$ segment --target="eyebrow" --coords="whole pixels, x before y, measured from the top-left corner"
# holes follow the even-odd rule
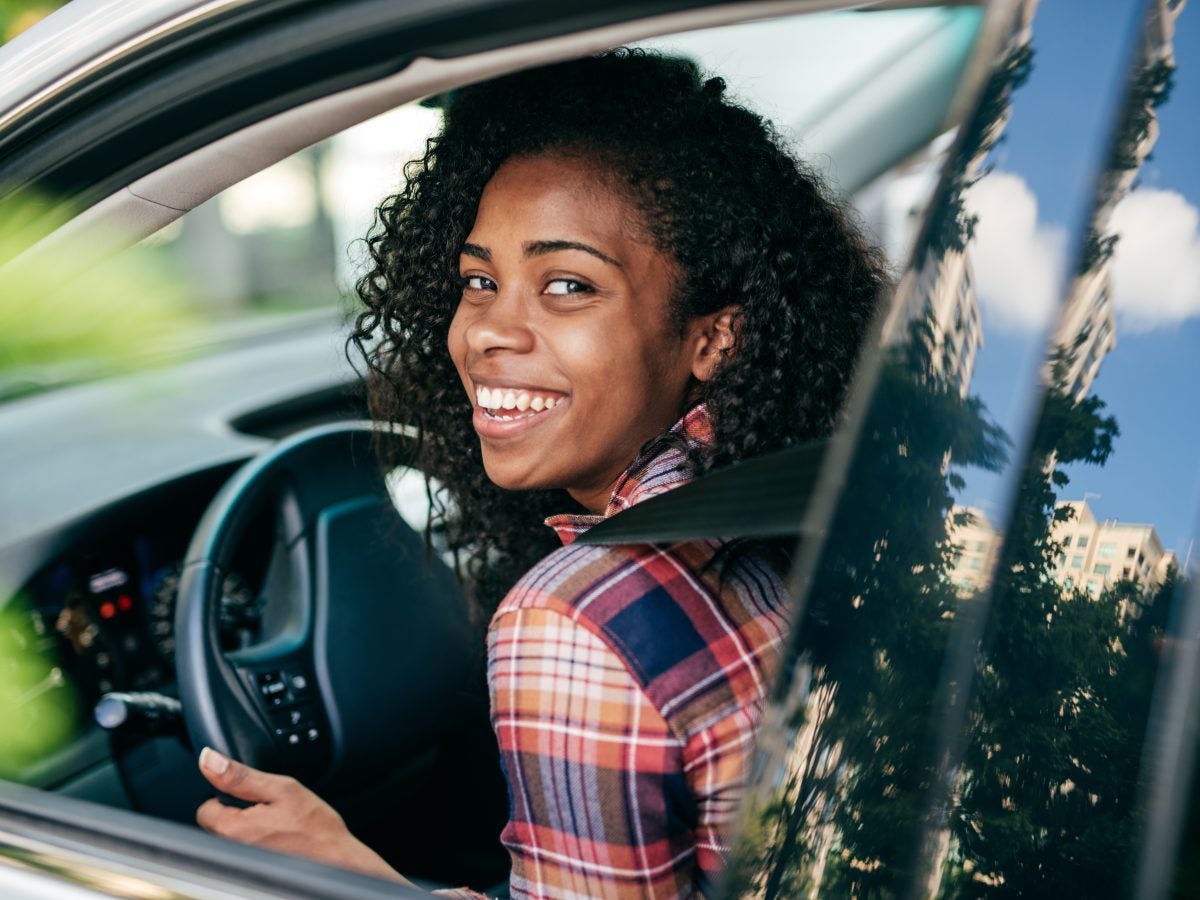
[[[584,243],[565,240],[544,240],[524,243],[523,249],[526,256],[537,256],[564,250],[576,250],[590,254],[615,267],[622,268],[621,263],[596,248]],[[460,254],[480,259],[485,262],[491,262],[491,252],[488,248],[469,242],[465,242]]]
[[[594,247],[580,242],[564,240],[550,240],[548,241],[536,241],[525,243],[523,247],[526,256],[542,255],[563,250],[575,250],[587,253],[617,268],[622,268],[621,263]]]
[[[491,254],[490,250],[482,246],[467,242],[463,246],[461,252],[462,255],[468,256],[480,259],[485,262],[491,262]]]

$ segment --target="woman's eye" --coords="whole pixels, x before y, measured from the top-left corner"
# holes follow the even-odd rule
[[[463,285],[465,289],[479,291],[494,291],[497,287],[492,280],[482,276],[474,275],[476,276],[465,276],[463,279]]]
[[[586,293],[593,290],[592,286],[584,282],[573,279],[554,279],[547,284],[545,293],[559,295],[564,295],[582,293]]]

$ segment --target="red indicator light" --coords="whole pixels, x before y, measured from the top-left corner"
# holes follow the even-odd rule
[[[123,612],[128,612],[133,608],[134,604],[132,598],[127,595],[123,595],[118,598],[118,603],[119,609]]]
[[[101,617],[105,619],[110,619],[114,617],[117,611],[116,606],[110,601],[106,601],[101,604],[99,609]]]

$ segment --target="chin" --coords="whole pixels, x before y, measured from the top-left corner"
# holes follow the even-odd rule
[[[499,488],[510,491],[528,491],[553,488],[557,486],[545,482],[529,475],[527,468],[516,465],[489,463],[485,453],[484,466],[485,474],[490,481]]]

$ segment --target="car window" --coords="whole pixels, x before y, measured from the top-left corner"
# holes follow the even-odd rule
[[[404,162],[424,154],[426,140],[440,128],[441,112],[437,106],[412,103],[385,113],[285,159],[232,186],[146,240],[153,253],[185,286],[194,303],[211,319],[246,320],[341,305],[345,309],[366,250],[363,241],[381,197],[402,187]]]
[[[843,485],[823,531],[804,536],[795,584],[803,585],[793,645],[762,734],[756,783],[747,806],[729,896],[1165,896],[1196,879],[1191,846],[1198,818],[1190,776],[1195,750],[1197,597],[1195,544],[1200,504],[1193,408],[1200,334],[1200,282],[1195,277],[1199,194],[1194,159],[1183,149],[1197,137],[1188,107],[1200,85],[1185,69],[1200,47],[1200,31],[1178,4],[1151,3],[1143,31],[1124,27],[1143,12],[1139,3],[1110,4],[1111,20],[1083,22],[1060,5],[1024,3],[1004,34],[971,126],[959,134],[892,309],[878,368],[861,374],[856,439],[834,475]]]
[[[423,153],[425,142],[440,126],[441,109],[414,103],[394,109],[291,156],[230,187],[126,251],[64,284],[57,284],[53,271],[20,271],[0,309],[0,402],[51,388],[200,355],[278,330],[348,315],[355,278],[365,253],[364,237],[381,196],[401,188],[404,162]],[[21,211],[4,210],[12,222],[0,222],[0,243],[19,240]]]
[[[364,237],[381,196],[401,187],[403,162],[420,155],[442,118],[434,102],[408,104],[303,150],[221,192],[128,251],[68,284],[58,285],[53,272],[29,272],[10,295],[43,296],[39,303],[5,303],[0,313],[0,402],[51,388],[204,353],[256,335],[327,316],[346,316],[365,254]],[[908,249],[912,223],[933,189],[929,159],[943,153],[955,126],[952,103],[982,16],[977,6],[818,14],[709,29],[653,39],[644,45],[687,57],[726,78],[734,94],[775,121],[806,161],[824,175],[834,189],[855,202],[869,225],[898,261]],[[0,221],[0,251],[8,225]]]
[[[0,304],[0,392],[1,402],[132,370],[157,367],[173,374],[140,381],[119,408],[167,403],[185,379],[170,364],[241,343],[252,346],[287,328],[316,329],[329,349],[339,343],[365,257],[365,236],[380,198],[403,185],[403,162],[422,154],[443,115],[436,100],[406,104],[301,151],[228,188],[73,283],[59,285],[46,271],[25,274],[38,302]],[[952,104],[964,88],[965,70],[983,18],[977,6],[805,15],[655,38],[644,45],[693,59],[706,71],[723,74],[734,94],[775,121],[795,145],[796,154],[820,170],[900,263],[936,184],[936,172],[961,121]],[[19,778],[26,764],[72,744],[89,728],[89,704],[102,690],[156,687],[169,676],[152,649],[171,635],[116,634],[123,615],[157,603],[165,610],[151,619],[153,627],[169,629],[170,597],[157,597],[165,561],[139,562],[132,548],[119,566],[89,564],[82,584],[71,565],[49,565],[6,610],[0,655],[12,669],[0,688],[0,717],[26,738],[0,754],[0,773]],[[428,494],[413,472],[398,472],[391,483],[405,519],[420,530],[428,517]],[[904,119],[904,127],[880,127],[879,115]],[[94,591],[91,577],[110,579]]]

